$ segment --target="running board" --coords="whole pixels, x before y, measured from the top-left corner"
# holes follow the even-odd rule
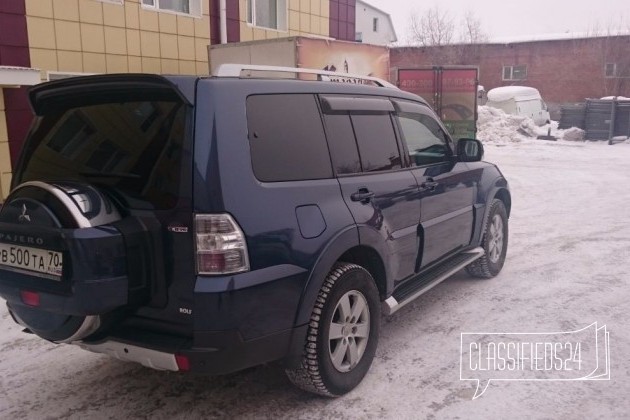
[[[484,248],[478,247],[455,256],[441,264],[431,269],[415,279],[410,280],[404,284],[382,303],[382,311],[384,315],[391,315],[403,307],[441,282],[445,280],[466,266],[484,255]]]

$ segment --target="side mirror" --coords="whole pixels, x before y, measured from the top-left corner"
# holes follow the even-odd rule
[[[458,160],[462,162],[477,162],[483,160],[484,150],[482,143],[479,140],[467,138],[460,138],[457,143],[457,152]]]

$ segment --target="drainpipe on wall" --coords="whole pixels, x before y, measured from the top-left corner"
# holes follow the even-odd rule
[[[228,41],[227,38],[227,11],[226,0],[220,0],[220,43],[225,45]]]

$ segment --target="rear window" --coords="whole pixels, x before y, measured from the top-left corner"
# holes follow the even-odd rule
[[[332,178],[332,168],[319,109],[314,95],[306,94],[290,94],[286,95],[262,95],[250,96],[247,100],[247,118],[253,170],[257,179],[267,182]]]
[[[35,180],[53,182],[62,180],[85,182],[114,192],[132,208],[152,207],[159,209],[171,208],[177,203],[183,170],[190,165],[184,162],[189,143],[186,139],[187,106],[177,102],[163,101],[109,103],[71,108],[39,117],[27,143],[23,166],[17,175],[20,183]]]

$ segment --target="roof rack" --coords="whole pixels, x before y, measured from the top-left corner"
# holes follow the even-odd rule
[[[334,81],[333,78],[337,78],[349,80],[357,80],[370,82],[380,87],[398,89],[396,86],[382,79],[376,77],[345,73],[334,72],[322,70],[303,68],[299,68],[275,66],[260,65],[240,64],[222,64],[213,72],[213,76],[220,77],[230,77],[241,78],[244,71],[263,72],[269,72],[310,74],[317,75],[319,81]]]

